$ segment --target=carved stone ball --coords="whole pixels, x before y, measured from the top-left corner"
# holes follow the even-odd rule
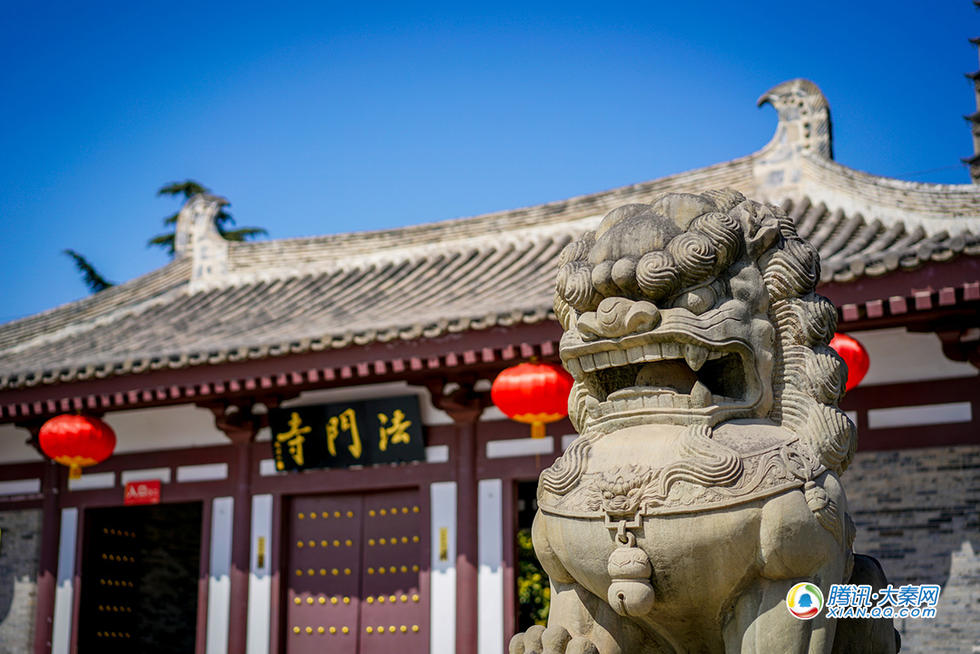
[[[611,578],[615,580],[644,579],[649,579],[652,573],[652,568],[647,553],[641,549],[634,547],[620,547],[613,551],[608,560],[607,570]]]
[[[626,616],[641,617],[649,614],[655,604],[655,592],[650,583],[642,580],[617,580],[610,585],[607,596],[608,602],[619,615]]]

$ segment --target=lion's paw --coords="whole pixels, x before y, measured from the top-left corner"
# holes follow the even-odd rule
[[[599,654],[596,646],[586,638],[578,636],[572,636],[561,626],[544,627],[539,625],[534,625],[525,632],[515,635],[512,639],[509,646],[509,654]]]

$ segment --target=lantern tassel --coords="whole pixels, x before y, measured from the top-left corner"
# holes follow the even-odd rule
[[[546,427],[545,423],[539,422],[534,422],[531,426],[531,438],[544,438],[546,434]]]
[[[79,465],[75,464],[70,464],[69,469],[69,479],[77,480],[81,478],[82,474],[82,469]]]

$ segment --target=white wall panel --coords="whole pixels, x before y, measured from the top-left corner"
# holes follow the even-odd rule
[[[980,372],[968,363],[951,361],[943,354],[939,338],[933,333],[911,333],[903,328],[885,329],[854,332],[849,334],[864,344],[870,358],[870,365],[867,375],[861,383],[862,387],[884,384],[977,376]]]
[[[179,466],[176,470],[176,474],[177,482],[194,482],[216,480],[222,480],[228,477],[228,463],[213,463],[211,464],[202,464]]]
[[[206,654],[227,654],[230,612],[230,577],[234,499],[230,497],[214,498],[212,505],[210,567],[206,641]]]
[[[546,436],[542,438],[525,438],[498,440],[492,440],[486,443],[486,458],[502,458],[552,454],[554,446],[554,436]]]
[[[41,485],[40,479],[36,478],[14,480],[0,481],[0,495],[28,495],[40,493]]]
[[[430,631],[430,644],[429,651],[441,654],[455,654],[456,594],[456,533],[457,487],[455,482],[436,482],[430,486],[431,510],[431,530]]]
[[[250,556],[249,595],[248,599],[247,654],[268,654],[270,648],[272,600],[271,590],[272,530],[272,494],[265,494],[252,497]],[[261,549],[259,540],[263,538]]]
[[[480,480],[478,490],[478,527],[479,549],[478,594],[478,654],[498,654],[504,651],[504,590],[503,567],[503,526],[502,483],[500,479]]]
[[[97,489],[111,488],[115,486],[116,473],[110,471],[99,473],[84,473],[79,479],[68,479],[68,487],[69,491],[75,491]]]
[[[970,402],[947,403],[875,409],[867,410],[868,429],[875,429],[901,427],[960,423],[972,421],[972,410]]]
[[[117,436],[117,444],[114,454],[120,454],[142,451],[221,445],[227,445],[228,441],[224,434],[215,427],[213,414],[209,410],[189,405],[174,406],[108,413],[103,419],[113,428]]]
[[[37,450],[26,443],[28,436],[28,431],[12,424],[2,424],[0,428],[0,460],[5,464],[24,462],[35,462],[44,460]]]
[[[132,482],[146,481],[151,480],[158,480],[162,483],[170,483],[172,478],[171,469],[167,467],[156,468],[129,470],[122,471],[120,476],[122,485]]]
[[[77,537],[78,508],[64,508],[61,513],[58,562],[57,583],[53,615],[52,638],[52,654],[68,654],[70,650],[70,642],[72,626],[74,566]]]

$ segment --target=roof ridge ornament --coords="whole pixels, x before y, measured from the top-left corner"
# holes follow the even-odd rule
[[[225,198],[201,192],[189,198],[178,214],[175,238],[175,254],[176,258],[192,256],[191,292],[209,286],[215,279],[223,277],[227,271],[228,251],[228,241],[223,238],[218,231],[215,220],[222,207],[229,203]]]
[[[759,107],[769,103],[777,110],[779,122],[773,140],[793,146],[796,151],[813,153],[833,160],[832,129],[829,104],[819,87],[810,80],[799,78],[783,82],[773,87],[761,96],[756,103]]]
[[[829,104],[818,86],[809,80],[798,78],[780,83],[767,91],[756,101],[759,107],[769,103],[776,109],[778,116],[777,128],[770,142],[760,151],[756,153],[753,172],[757,185],[757,193],[763,200],[776,202],[785,197],[799,197],[806,194],[800,185],[803,181],[802,158],[807,156],[826,161],[833,160],[832,130]]]

